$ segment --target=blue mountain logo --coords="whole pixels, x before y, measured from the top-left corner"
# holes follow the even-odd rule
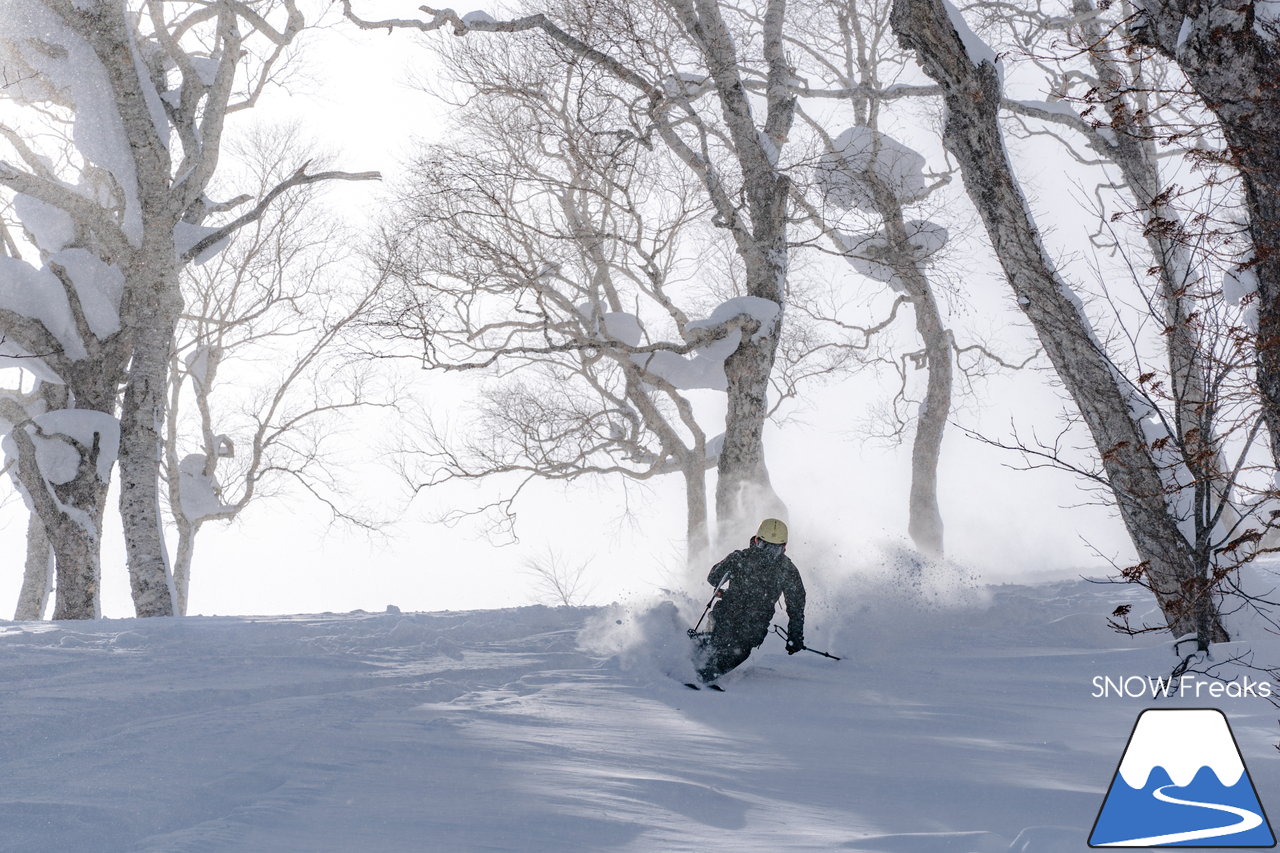
[[[1090,848],[1131,847],[1274,848],[1276,841],[1225,715],[1217,709],[1149,709],[1140,714],[1090,835]]]

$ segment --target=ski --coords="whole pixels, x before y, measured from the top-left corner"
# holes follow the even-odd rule
[[[718,692],[725,692],[723,687],[716,684],[706,685],[708,689]],[[687,682],[683,685],[694,690],[701,690],[702,688],[698,685],[691,682]]]

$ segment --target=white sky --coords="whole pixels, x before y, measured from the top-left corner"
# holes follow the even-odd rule
[[[405,511],[402,520],[376,539],[326,524],[323,508],[311,502],[275,500],[252,506],[233,525],[209,524],[200,535],[193,574],[190,611],[206,615],[379,610],[392,603],[406,610],[462,609],[530,604],[536,594],[522,561],[553,549],[571,561],[590,561],[592,601],[608,601],[677,586],[701,597],[702,577],[690,577],[682,568],[683,492],[676,476],[624,492],[613,483],[542,484],[530,491],[520,509],[520,546],[495,549],[466,524],[450,529],[425,520],[449,498],[429,494]],[[790,507],[791,555],[806,574],[874,567],[884,543],[904,540],[910,444],[895,449],[862,442],[856,428],[876,390],[870,374],[834,387],[814,388],[791,423],[767,431],[768,455],[777,490]],[[1086,500],[1069,477],[1059,473],[1011,471],[1020,460],[967,438],[953,428],[946,439],[940,476],[942,507],[950,556],[989,580],[1013,580],[1103,568],[1081,537],[1110,554],[1127,554],[1123,532],[1108,512],[1095,507],[1063,509]],[[393,178],[414,137],[438,138],[445,130],[445,112],[430,98],[406,83],[413,73],[423,73],[428,54],[407,34],[365,33],[341,27],[311,35],[309,72],[262,104],[254,116],[297,117],[315,137],[338,152],[336,167],[357,171],[376,169]],[[994,436],[1006,436],[1010,419],[1053,435],[1056,404],[1041,372],[992,379],[979,409],[970,401],[959,419]],[[966,319],[982,318],[1019,359],[1029,350],[1003,281],[986,271],[961,283],[972,305]],[[20,581],[26,520],[15,498],[0,511],[0,540],[9,559],[0,564],[0,616],[12,613]],[[104,616],[132,615],[113,496],[104,545]],[[386,509],[401,515],[402,485],[388,470],[373,467],[352,487],[364,494],[381,494]],[[363,184],[341,186],[338,196],[356,221],[377,210],[379,188]],[[412,387],[430,406],[456,406],[457,387],[422,373]],[[990,269],[989,263],[960,260],[957,267]]]

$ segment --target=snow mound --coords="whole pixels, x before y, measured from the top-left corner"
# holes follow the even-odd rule
[[[1079,581],[983,589],[960,565],[922,559],[902,543],[887,542],[850,553],[810,544],[801,567],[809,587],[811,645],[829,641],[839,663],[805,653],[788,656],[774,637],[728,678],[726,693],[686,690],[665,669],[686,660],[686,631],[702,610],[704,589],[610,608],[518,608],[479,612],[322,614],[285,617],[164,619],[0,624],[0,678],[6,688],[0,735],[7,748],[0,804],[6,849],[78,851],[377,851],[381,853],[504,850],[538,853],[759,850],[774,853],[1078,853],[1085,842],[1139,712],[1149,700],[1093,697],[1096,675],[1167,674],[1175,660],[1164,637],[1128,639],[1107,631],[1104,618],[1120,597],[1138,604],[1149,593]],[[1280,789],[1280,761],[1273,761],[1274,707],[1263,699],[1173,698],[1161,707],[1222,706],[1230,716],[1250,775],[1262,796]],[[1257,653],[1280,662],[1280,642],[1264,632]]]
[[[692,643],[686,632],[697,620],[697,616],[689,617],[691,608],[689,600],[682,603],[684,607],[669,599],[631,608],[615,604],[588,621],[578,636],[579,646],[585,651],[614,660],[621,671],[654,680],[664,677],[682,681],[693,680]]]

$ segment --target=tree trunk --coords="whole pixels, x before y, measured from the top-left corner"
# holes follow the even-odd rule
[[[769,382],[782,329],[788,271],[787,210],[790,181],[772,171],[765,173],[744,171],[751,203],[751,241],[738,244],[746,266],[747,294],[772,301],[779,306],[771,328],[745,327],[738,348],[726,359],[727,401],[724,438],[717,468],[716,503],[717,521],[721,539],[738,539],[765,517],[786,515],[785,505],[773,489],[764,453],[763,433],[768,411]]]
[[[1131,405],[1138,403],[1122,386],[1115,367],[1095,339],[1079,301],[1051,265],[1009,163],[996,117],[1002,96],[996,70],[989,61],[975,65],[939,0],[895,0],[891,17],[892,28],[905,48],[915,51],[924,71],[941,85],[947,108],[943,142],[960,163],[966,189],[982,218],[997,255],[1018,300],[1091,433],[1122,518],[1137,551],[1145,575],[1175,636],[1195,634],[1202,645],[1227,639],[1207,586],[1204,567],[1198,565],[1165,500],[1163,482],[1135,417],[1143,416],[1142,408],[1131,413]]]
[[[95,531],[87,529],[76,521],[65,518],[55,528],[56,533],[51,539],[55,557],[56,586],[54,619],[95,619],[101,617],[100,592],[100,541]],[[106,502],[106,489],[104,485],[98,501],[99,512],[94,520],[100,531]]]
[[[132,596],[138,617],[174,615],[174,594],[163,533],[160,497],[162,454],[162,426],[166,409],[170,358],[181,300],[172,260],[160,272],[148,270],[151,280],[137,286],[132,303],[133,353],[124,392],[121,415],[120,502]]]
[[[783,34],[787,12],[786,0],[768,0],[763,8],[759,48],[768,66],[765,89],[765,118],[758,127],[742,74],[744,62],[735,32],[725,23],[719,0],[689,0],[670,4],[696,46],[715,85],[729,144],[742,176],[741,199],[745,201],[748,222],[742,219],[742,201],[729,195],[719,175],[700,154],[688,148],[670,126],[659,131],[702,180],[725,227],[729,229],[745,267],[747,294],[776,302],[779,309],[771,329],[745,330],[739,347],[726,361],[727,409],[723,448],[719,457],[716,496],[717,526],[722,540],[736,539],[766,515],[785,515],[785,507],[771,487],[762,441],[770,376],[782,326],[788,270],[787,217],[790,181],[779,169],[779,157],[794,121],[795,97],[791,87],[795,69],[787,59]]]
[[[929,282],[913,247],[901,204],[893,187],[886,186],[872,169],[865,176],[871,189],[877,211],[882,220],[888,249],[884,262],[895,271],[913,306],[917,331],[924,345],[924,365],[927,371],[926,389],[918,411],[912,450],[912,477],[909,498],[908,533],[919,550],[930,557],[944,554],[944,527],[937,496],[940,453],[951,405],[953,366],[951,339]]]
[[[16,448],[17,478],[33,513],[38,514],[54,556],[56,583],[54,619],[91,619],[100,617],[100,533],[106,503],[108,480],[99,477],[98,464],[101,435],[95,434],[92,446],[83,452],[76,476],[68,482],[55,485],[48,483],[37,461],[37,450],[30,429],[39,429],[29,422],[17,426],[9,435]]]
[[[157,123],[146,95],[153,81],[139,73],[132,19],[123,3],[111,2],[97,6],[98,20],[83,32],[103,62],[134,165],[141,225],[139,243],[120,264],[126,277],[121,307],[121,325],[128,337],[130,357],[121,404],[120,475],[121,483],[120,506],[133,601],[138,617],[173,615],[173,592],[164,542],[159,488],[162,460],[162,434],[167,396],[167,371],[182,300],[179,285],[179,260],[175,253],[174,235],[177,224],[200,195],[217,165],[220,133],[225,114],[225,86],[218,82],[208,90],[202,108],[200,152],[188,147],[197,141],[182,135],[184,157],[191,159],[183,173],[175,177],[168,122]],[[236,14],[224,9],[219,12],[218,42],[222,50],[239,50],[240,37],[225,30]],[[219,77],[225,66],[220,59]]]
[[[186,616],[188,612],[189,588],[196,536],[200,527],[179,516],[175,517],[178,529],[178,538],[175,561],[173,568],[173,580],[177,615]]]
[[[1205,351],[1197,325],[1199,312],[1190,294],[1204,289],[1189,250],[1177,234],[1182,225],[1178,213],[1161,200],[1162,187],[1151,130],[1140,104],[1134,111],[1122,100],[1110,108],[1116,140],[1111,152],[1137,205],[1143,211],[1143,232],[1158,273],[1158,297],[1167,351],[1173,418],[1171,427],[1197,492],[1192,519],[1195,525],[1194,547],[1197,560],[1207,568],[1213,559],[1214,515],[1218,506],[1225,505],[1221,523],[1229,529],[1239,518],[1224,482],[1225,465],[1217,445],[1217,427],[1214,417],[1219,408],[1212,396],[1206,370],[1212,354]]]
[[[708,511],[706,487],[706,470],[705,445],[700,443],[692,456],[686,459],[682,472],[685,483],[687,520],[687,543],[686,558],[690,566],[699,565],[708,558],[710,547],[708,532]],[[696,455],[699,448],[703,452],[700,459]]]
[[[15,621],[37,621],[44,618],[53,581],[55,566],[54,557],[50,542],[37,514],[33,511],[29,513],[27,539],[27,549],[23,580],[14,617]]]
[[[738,539],[743,529],[759,522],[762,517],[782,514],[782,503],[772,488],[763,449],[763,432],[767,411],[767,390],[777,344],[777,334],[773,333],[754,339],[749,328],[743,331],[743,341],[724,363],[728,382],[724,440],[717,467],[716,504],[717,519],[721,537]]]
[[[1200,4],[1177,0],[1154,0],[1131,22],[1131,34],[1137,42],[1156,48],[1180,67],[1199,96],[1219,120],[1232,158],[1241,175],[1256,261],[1254,268],[1259,284],[1257,355],[1258,384],[1274,462],[1280,466],[1280,86],[1280,56],[1275,39],[1255,31],[1257,8],[1251,0],[1237,0]]]
[[[940,453],[951,402],[953,362],[950,341],[931,289],[926,282],[923,289],[907,284],[915,311],[917,329],[924,343],[927,374],[926,392],[918,410],[912,452],[912,478],[909,503],[908,533],[921,552],[930,556],[941,556],[944,552],[944,528],[937,497]]]
[[[1214,450],[1214,425],[1209,417],[1208,382],[1199,331],[1194,320],[1199,312],[1189,296],[1201,279],[1182,234],[1183,223],[1178,212],[1165,199],[1147,94],[1137,83],[1126,78],[1113,57],[1117,54],[1088,0],[1073,0],[1073,10],[1080,20],[1084,44],[1103,48],[1089,51],[1089,60],[1101,84],[1100,91],[1111,94],[1105,104],[1113,133],[1109,139],[1099,137],[1095,147],[1102,147],[1118,166],[1134,202],[1143,217],[1143,234],[1158,272],[1158,294],[1163,313],[1175,427],[1187,464],[1198,482],[1211,482],[1221,473],[1221,462]]]

